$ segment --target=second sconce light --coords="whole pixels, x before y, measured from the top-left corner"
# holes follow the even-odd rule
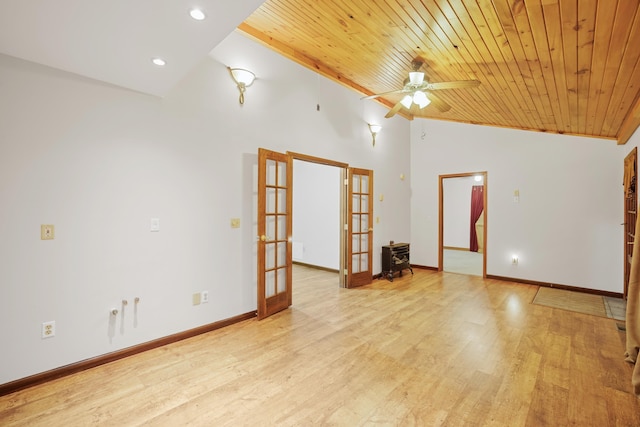
[[[239,100],[239,104],[244,104],[244,93],[247,87],[251,86],[255,80],[256,77],[254,73],[248,70],[240,68],[235,68],[227,67],[232,78],[236,84],[240,93]]]
[[[376,140],[376,136],[380,131],[382,128],[382,126],[381,125],[373,124],[368,124],[368,126],[372,136],[372,145],[375,146]]]

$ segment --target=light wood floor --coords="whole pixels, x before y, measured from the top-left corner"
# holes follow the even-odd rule
[[[473,276],[419,270],[390,282],[381,279],[361,289],[347,290],[338,287],[336,274],[296,266],[293,308],[262,321],[251,320],[0,398],[0,426],[86,426],[90,425],[215,426],[329,425],[452,426],[640,426],[640,401],[631,394],[631,366],[623,361],[624,334],[616,329],[615,320],[530,304],[538,287],[495,281]]]

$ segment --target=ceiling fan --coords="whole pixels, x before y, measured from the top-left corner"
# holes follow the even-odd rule
[[[412,70],[409,74],[409,78],[405,79],[403,88],[396,90],[368,96],[361,99],[370,99],[393,94],[406,94],[384,117],[389,118],[393,116],[404,106],[407,110],[414,104],[418,105],[420,109],[424,108],[431,103],[442,112],[450,111],[451,106],[433,93],[434,90],[451,89],[470,88],[479,86],[481,82],[477,80],[465,80],[435,83],[430,83],[424,80],[424,72],[419,71],[423,64],[423,61],[419,59],[412,60]]]

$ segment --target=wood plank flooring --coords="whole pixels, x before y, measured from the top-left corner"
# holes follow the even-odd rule
[[[392,281],[380,280],[357,290],[339,289],[337,274],[298,266],[294,270],[294,307],[262,321],[250,320],[0,398],[0,426],[127,426],[324,425],[347,426],[375,425],[388,426],[640,426],[640,401],[631,392],[631,366],[623,361],[624,333],[617,330],[614,320],[531,304],[538,286],[487,280],[474,276],[419,270]]]

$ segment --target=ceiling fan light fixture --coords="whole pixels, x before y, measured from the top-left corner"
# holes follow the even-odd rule
[[[424,73],[422,72],[415,71],[409,73],[409,80],[411,85],[415,85],[417,86],[422,84],[424,80]]]
[[[431,101],[429,100],[424,92],[420,91],[416,91],[413,97],[413,102],[418,105],[421,109],[425,107],[430,104]]]
[[[408,109],[410,108],[413,101],[413,99],[411,95],[405,95],[400,102],[406,109]]]

